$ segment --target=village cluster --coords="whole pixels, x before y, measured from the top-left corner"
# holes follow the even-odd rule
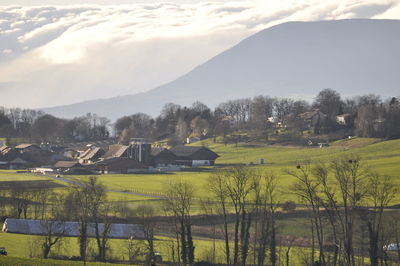
[[[14,147],[6,146],[0,146],[0,169],[28,169],[33,172],[45,174],[122,174],[140,172],[169,171],[177,171],[184,167],[209,166],[214,165],[215,161],[219,156],[208,148],[200,146],[186,146],[180,145],[169,149],[157,147],[152,147],[151,143],[147,142],[143,139],[132,139],[128,145],[117,144],[113,144],[108,141],[103,141],[95,143],[70,146],[51,145],[47,143],[38,144],[21,144]]]

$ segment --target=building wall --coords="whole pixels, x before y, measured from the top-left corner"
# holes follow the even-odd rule
[[[193,160],[192,162],[192,166],[201,166],[214,165],[214,161],[206,160]]]

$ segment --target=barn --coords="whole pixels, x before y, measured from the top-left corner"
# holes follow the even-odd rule
[[[196,146],[186,146],[180,145],[182,146],[175,146],[169,150],[177,156],[176,162],[178,165],[197,166],[211,166],[215,164],[215,160],[220,156],[206,147]]]
[[[147,170],[148,166],[146,164],[133,160],[134,159],[116,157],[112,157],[95,163],[96,169],[99,173],[104,174],[122,174],[140,171]]]

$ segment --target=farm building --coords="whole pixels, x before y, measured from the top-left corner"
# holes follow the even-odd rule
[[[149,164],[151,163],[152,156],[151,151],[151,143],[147,142],[144,139],[138,138],[134,139],[133,138],[128,147],[127,153],[129,158],[142,163]]]
[[[115,157],[113,158],[109,158],[95,163],[96,169],[99,173],[105,174],[118,173],[128,173],[146,170],[148,169],[148,166],[145,164],[132,159],[127,158],[123,158]]]
[[[109,150],[105,153],[103,157],[104,159],[115,158],[129,158],[141,163],[150,164],[151,160],[151,144],[146,142],[142,139],[137,139],[133,141],[128,145],[122,145],[118,144],[110,145]]]
[[[116,144],[109,146],[109,150],[103,155],[103,158],[108,159],[106,158],[123,157],[127,157],[127,152],[128,146],[124,145]]]
[[[101,158],[105,153],[105,152],[102,148],[93,146],[83,152],[79,157],[79,162],[85,164],[89,164],[93,163]]]
[[[162,166],[175,165],[177,160],[178,160],[178,156],[177,156],[171,151],[167,149],[159,148],[161,149],[152,149],[153,163],[153,165],[158,166]]]
[[[28,152],[23,154],[22,154],[18,151],[8,146],[3,146],[1,147],[0,148],[0,168],[5,169],[24,169],[29,167],[33,165],[33,163],[27,160],[31,157],[27,156]],[[41,156],[36,156],[39,157]]]
[[[55,169],[61,169],[63,170],[71,168],[78,168],[83,166],[78,162],[74,161],[58,161],[54,166]]]
[[[54,234],[75,237],[79,236],[79,222],[63,222],[43,220],[15,219],[7,218],[3,225],[2,231],[4,232],[24,234],[35,235],[46,235],[50,230]],[[112,224],[109,231],[108,236],[111,238],[116,238],[127,239],[131,237],[138,239],[143,239],[144,235],[143,226],[136,224]],[[88,233],[89,237],[95,237],[95,223],[88,223]],[[101,235],[104,231],[104,224],[99,223],[99,229]]]
[[[180,165],[195,166],[201,166],[214,165],[216,159],[220,156],[206,147],[183,146],[177,146],[170,149],[171,152],[175,154],[178,158],[177,157],[176,163]]]
[[[0,149],[0,156],[1,160],[8,161],[12,160],[18,157],[19,153],[18,151],[8,146],[1,146]]]
[[[21,153],[39,154],[42,150],[38,145],[34,144],[21,144],[15,147],[15,149]]]

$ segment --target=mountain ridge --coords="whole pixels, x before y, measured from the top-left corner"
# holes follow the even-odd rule
[[[336,90],[344,96],[352,96],[373,93],[387,97],[400,95],[400,78],[397,73],[400,68],[400,51],[395,47],[400,47],[400,20],[351,19],[346,20],[307,22],[289,22],[277,25],[261,31],[243,40],[236,45],[213,57],[177,79],[143,93],[87,101],[74,104],[42,109],[46,112],[57,116],[69,118],[91,112],[108,117],[113,120],[121,116],[141,112],[157,115],[163,105],[169,102],[186,105],[199,100],[210,106],[214,106],[219,103],[231,99],[256,96],[260,94],[281,97],[289,97],[309,99],[323,89],[328,87]]]

